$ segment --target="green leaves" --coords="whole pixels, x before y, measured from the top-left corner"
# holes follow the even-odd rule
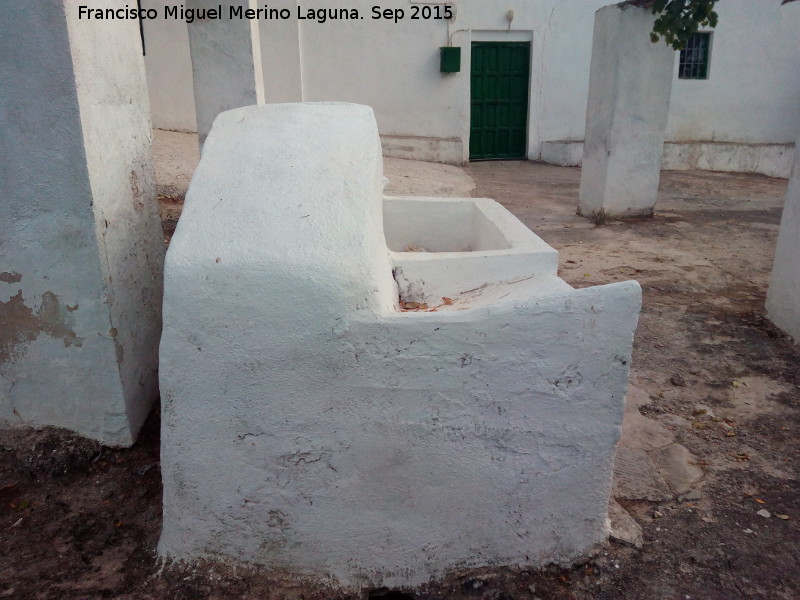
[[[714,9],[717,0],[628,0],[620,4],[651,8],[653,14],[657,16],[650,37],[652,42],[656,43],[663,38],[665,42],[676,50],[683,49],[689,37],[701,27],[712,28],[716,27],[718,20],[718,15]],[[787,4],[798,0],[782,0],[781,5]]]
[[[684,47],[689,37],[701,27],[716,28],[718,16],[714,9],[717,0],[652,0],[652,2],[635,2],[635,4],[642,5],[651,4],[652,14],[657,15],[653,30],[650,35],[652,42],[657,43],[662,37],[667,44],[678,50]]]

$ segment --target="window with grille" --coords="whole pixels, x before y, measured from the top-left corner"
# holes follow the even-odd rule
[[[699,32],[691,35],[688,40],[684,49],[680,51],[679,72],[679,78],[684,79],[708,79],[711,38],[711,33],[705,32]]]

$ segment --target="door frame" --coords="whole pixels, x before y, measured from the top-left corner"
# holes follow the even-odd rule
[[[535,60],[537,53],[537,46],[533,30],[468,30],[462,44],[462,72],[467,75],[464,87],[466,98],[466,117],[462,127],[462,160],[463,164],[470,164],[469,156],[471,121],[471,54],[472,42],[529,42],[531,47],[531,55],[529,63],[529,78],[526,135],[526,158],[529,160],[539,143],[539,125],[540,116],[538,112],[534,115],[534,89],[541,89],[541,71]]]
[[[473,59],[478,52],[485,52],[489,47],[499,52],[503,48],[517,56],[525,56],[525,70],[515,70],[512,62],[504,68],[511,68],[511,73],[525,77],[527,85],[512,92],[510,88],[505,100],[509,102],[508,111],[508,119],[503,126],[498,122],[487,130],[483,125],[477,128],[485,133],[492,130],[494,142],[488,146],[484,143],[473,152],[471,138],[469,152],[471,161],[496,160],[523,160],[528,158],[529,113],[530,103],[530,78],[532,46],[531,42],[518,42],[512,41],[494,42],[472,41],[470,55]],[[472,111],[476,102],[481,105],[482,119],[489,115],[486,111],[487,93],[493,98],[500,90],[498,80],[494,89],[488,90],[484,85],[477,99],[473,85],[475,82],[474,73],[470,72],[470,110]],[[497,138],[501,131],[521,133],[522,139],[514,142],[510,138],[502,144]],[[510,117],[517,111],[511,111],[512,104],[523,111],[524,120]],[[481,75],[497,75],[502,71],[494,71],[483,69]],[[471,134],[474,127],[470,121]]]

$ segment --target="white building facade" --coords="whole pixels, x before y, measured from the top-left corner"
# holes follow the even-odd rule
[[[609,0],[455,0],[447,4],[396,0],[377,6],[374,0],[351,0],[346,4],[321,0],[313,8],[357,10],[359,18],[307,19],[309,8],[293,0],[276,0],[256,7],[284,10],[288,18],[257,19],[260,57],[266,102],[345,101],[370,105],[375,110],[385,155],[458,164],[480,158],[527,158],[565,165],[580,165],[583,148],[594,13]],[[664,154],[664,169],[698,168],[789,176],[800,113],[800,2],[781,6],[780,1],[719,0],[719,26],[710,33],[703,54],[707,61],[701,78],[679,77],[680,59],[676,65]],[[162,129],[195,130],[191,61],[185,20],[161,18],[170,0],[143,0],[143,6],[159,9],[159,18],[144,22],[153,124]],[[440,69],[440,47],[460,47],[460,71],[443,73]],[[500,100],[510,86],[512,102]]]

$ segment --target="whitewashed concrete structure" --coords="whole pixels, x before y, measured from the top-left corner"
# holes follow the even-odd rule
[[[354,0],[345,6],[357,8],[365,19],[317,21],[297,19],[297,0],[275,0],[267,5],[290,10],[289,20],[258,20],[266,102],[349,101],[373,106],[386,155],[459,164],[469,159],[471,46],[473,42],[527,42],[531,43],[526,157],[559,164],[580,165],[584,138],[594,13],[610,0],[453,0],[453,20],[410,20],[415,1],[399,0],[384,5],[406,11],[403,21],[371,19],[372,1]],[[800,94],[800,40],[800,3],[744,0],[726,0],[717,4],[720,22],[712,34],[709,79],[700,80],[679,79],[676,65],[666,133],[665,169],[701,168],[756,172],[785,177],[789,175],[800,110],[797,99]],[[185,102],[183,115],[193,110],[185,99],[191,96],[191,65],[185,47],[185,35],[175,34],[185,22],[158,20],[144,22],[148,51],[148,77],[165,85],[174,80],[174,96],[164,93],[164,87],[151,88],[155,125],[169,129],[185,129],[185,119],[170,120],[180,102]],[[439,47],[450,44],[462,49],[461,73],[439,73]],[[174,4],[167,0],[142,0],[145,7]],[[319,0],[314,7],[344,6],[332,0]],[[515,12],[512,22],[507,20],[508,10]]]
[[[649,9],[620,4],[606,7],[596,13],[586,125],[586,137],[581,178],[578,213],[592,219],[651,215],[657,199],[665,131],[668,114],[675,52],[666,44],[653,44],[646,34],[653,28],[654,17]]]
[[[776,325],[793,337],[796,341],[800,341],[800,153],[798,153],[784,206],[771,280],[767,298],[767,315]]]
[[[161,345],[163,525],[159,554],[181,560],[218,555],[320,579],[345,588],[411,586],[439,577],[449,568],[504,564],[540,565],[573,560],[606,538],[612,460],[621,425],[632,338],[642,300],[636,281],[575,290],[556,276],[556,253],[489,201],[388,199],[384,216],[381,148],[373,113],[368,107],[338,104],[276,104],[222,112],[209,135],[166,259],[163,339]],[[413,280],[427,307],[400,297],[393,273],[411,253],[428,260],[468,261],[478,255],[461,287],[443,265]],[[418,225],[437,223],[441,235],[432,240],[416,233]],[[518,259],[527,252],[527,271]],[[418,244],[436,243],[425,252]]]
[[[112,445],[131,445],[157,394],[157,363],[164,249],[150,155],[151,131],[137,22],[120,20],[93,27],[77,19],[77,5],[61,0],[0,4],[0,111],[3,121],[3,140],[0,146],[0,412],[0,421],[7,424],[64,427]],[[121,1],[88,4],[122,7]]]
[[[231,109],[263,102],[263,78],[260,61],[260,51],[258,29],[255,21],[230,18],[230,7],[249,8],[249,0],[229,0],[223,4],[213,0],[187,0],[186,7],[195,11],[215,11],[221,13],[217,17],[194,20],[188,28],[193,76],[193,95],[199,141],[201,148],[218,113]]]

